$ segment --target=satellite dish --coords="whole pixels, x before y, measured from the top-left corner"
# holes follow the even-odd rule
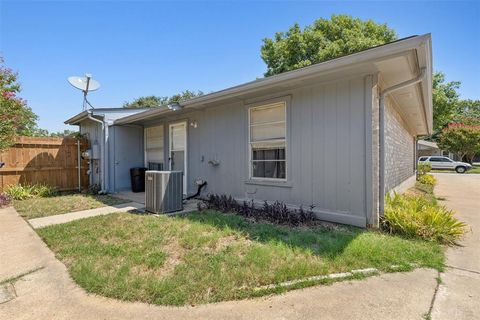
[[[80,90],[84,93],[83,110],[86,110],[88,105],[92,108],[94,107],[88,102],[87,97],[88,92],[98,90],[100,87],[100,83],[97,81],[93,79],[91,74],[85,74],[85,76],[74,76],[68,77],[68,82],[74,87]]]

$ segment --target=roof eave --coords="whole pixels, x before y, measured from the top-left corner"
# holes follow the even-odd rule
[[[273,76],[252,81],[188,100],[180,103],[186,108],[191,108],[225,99],[265,88],[315,74],[327,72],[334,69],[367,62],[372,61],[404,51],[414,49],[428,42],[431,49],[430,33],[420,36],[416,36],[381,46],[372,48],[356,53],[295,70],[286,72]],[[121,125],[143,120],[166,113],[175,112],[167,109],[156,109],[143,112],[116,120],[115,123]],[[426,70],[431,69],[431,65]]]
[[[84,111],[70,118],[65,121],[64,120],[64,124],[73,125],[78,125],[79,123],[87,118],[88,118],[88,112],[86,111]]]

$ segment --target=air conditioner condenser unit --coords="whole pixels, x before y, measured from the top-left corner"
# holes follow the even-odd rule
[[[158,171],[148,170],[145,174],[145,203],[147,211],[155,213],[166,213],[183,210],[183,171]]]

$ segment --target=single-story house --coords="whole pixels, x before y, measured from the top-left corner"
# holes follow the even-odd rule
[[[417,143],[417,157],[424,156],[442,156],[444,155],[442,151],[435,142],[431,141],[423,140],[418,140]]]
[[[418,140],[417,143],[417,158],[421,157],[422,156],[444,156],[448,157],[453,160],[458,161],[462,161],[458,155],[441,149],[440,148],[436,142],[424,140]]]
[[[167,170],[182,170],[184,174],[184,194],[189,195],[197,191],[196,181],[200,179],[208,182],[205,193],[229,194],[238,199],[251,199],[261,201],[280,201],[293,206],[314,206],[314,211],[320,219],[359,226],[377,226],[383,211],[385,193],[398,188],[403,188],[414,183],[416,166],[416,137],[432,134],[432,47],[430,34],[408,38],[292,71],[257,80],[182,102],[178,105],[139,112],[103,124],[104,158],[102,188],[110,192],[117,192],[129,187],[128,169],[138,165]],[[81,132],[86,132],[88,127],[94,125],[101,129],[103,117],[95,115],[95,111],[86,118],[84,112],[65,122],[69,124],[80,125]]]

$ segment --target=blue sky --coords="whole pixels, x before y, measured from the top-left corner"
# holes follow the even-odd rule
[[[82,93],[75,90],[66,81],[67,76],[91,73],[102,85],[102,89],[90,94],[90,101],[96,107],[119,107],[122,103],[143,95],[170,95],[186,89],[210,92],[252,80],[263,75],[266,67],[260,57],[260,48],[263,38],[273,36],[276,31],[283,31],[296,22],[304,26],[321,17],[329,17],[333,14],[346,14],[387,24],[402,37],[431,32],[433,38],[434,68],[445,72],[448,80],[462,81],[461,98],[480,99],[480,2],[432,2],[271,2],[197,2],[124,1],[120,2],[90,1],[77,2],[69,1],[44,2],[40,1],[0,1],[0,54],[4,57],[6,65],[19,72],[23,90],[21,94],[40,118],[39,126],[54,132],[68,127],[63,124],[64,120],[81,111]]]

